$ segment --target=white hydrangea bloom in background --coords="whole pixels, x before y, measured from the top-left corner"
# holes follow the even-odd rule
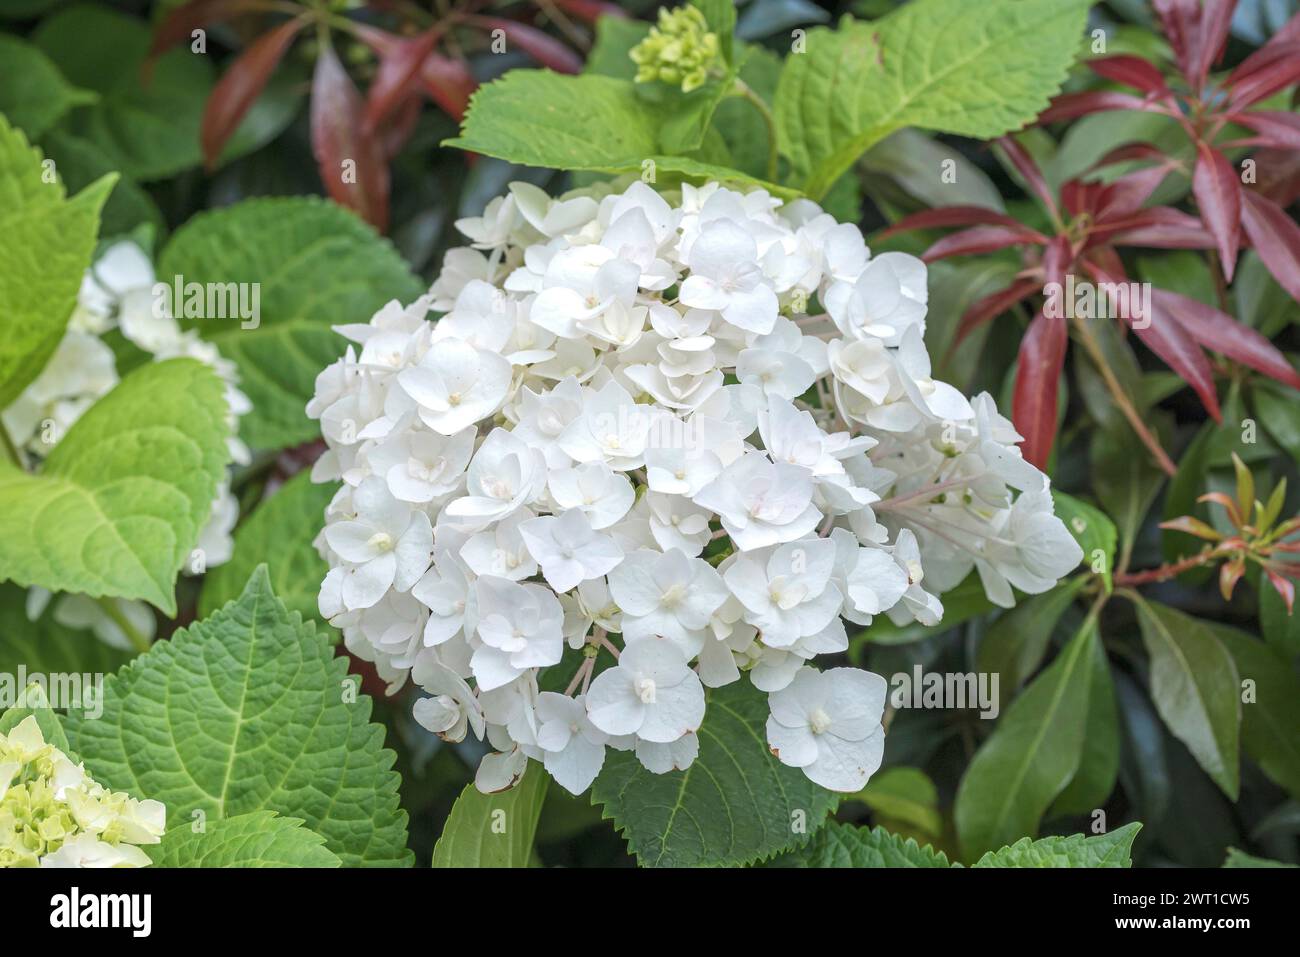
[[[239,388],[237,367],[194,330],[182,330],[165,299],[154,295],[155,273],[147,254],[134,242],[122,240],[107,247],[85,275],[65,335],[41,373],[3,413],[0,422],[15,447],[37,460],[46,457],[81,416],[120,381],[113,349],[100,337],[116,328],[126,340],[157,361],[181,357],[193,358],[213,368],[224,383],[231,458],[237,465],[247,465],[252,457],[238,435],[239,418],[253,408]],[[233,553],[233,530],[239,516],[239,503],[226,481],[219,486],[208,521],[195,544],[204,560],[196,566],[187,561],[181,571],[195,575],[229,560]],[[90,629],[107,642],[122,648],[132,647],[113,619],[94,602],[79,595],[63,595],[54,602],[54,616],[63,625]],[[156,622],[146,603],[117,600],[118,609],[144,637],[151,639]],[[34,588],[27,604],[30,619],[38,618],[49,602],[50,595]]]
[[[0,733],[0,868],[22,866],[60,868],[148,866],[152,861],[139,846],[159,843],[165,828],[166,814],[164,805],[155,800],[138,800],[123,792],[113,792],[96,783],[80,763],[75,764],[65,753],[46,741],[35,716],[28,715],[7,734]]]
[[[768,745],[777,758],[826,788],[856,792],[881,763],[885,680],[863,671],[814,664],[849,647],[845,622],[868,628],[876,615],[932,625],[942,618],[942,595],[974,570],[998,605],[1049,588],[1083,557],[1053,510],[1047,478],[1020,457],[1017,435],[986,394],[970,399],[933,376],[923,340],[928,295],[925,264],[900,252],[872,256],[859,230],[804,200],[785,205],[762,191],[741,194],[713,184],[662,194],[636,181],[621,190],[609,184],[553,199],[523,183],[458,225],[473,245],[449,252],[429,294],[410,306],[390,302],[368,323],[338,328],[353,345],[321,375],[307,413],[321,421],[328,448],[312,472],[317,481],[341,481],[318,546],[332,568],[321,589],[320,612],[343,632],[348,649],[374,663],[394,691],[409,678],[428,695],[414,705],[418,722],[451,742],[472,734],[492,745],[475,778],[482,790],[510,788],[532,760],[577,794],[600,773],[608,748],[631,752],[653,774],[691,766],[708,706],[705,690],[745,680],[769,695]]]

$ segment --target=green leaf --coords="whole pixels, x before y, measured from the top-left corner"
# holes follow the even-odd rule
[[[674,172],[693,179],[716,179],[725,184],[752,187],[759,184],[781,198],[796,195],[796,191],[754,179],[739,171],[681,156],[668,155],[659,138],[668,116],[664,106],[637,95],[635,85],[629,80],[591,74],[568,76],[548,71],[515,69],[474,93],[460,135],[442,144],[529,166],[619,174],[631,172],[642,173],[652,161],[657,175]]]
[[[392,769],[396,755],[383,748],[384,729],[370,722],[371,702],[347,675],[347,660],[334,655],[330,642],[296,614],[288,612],[273,592],[264,566],[256,571],[241,597],[203,621],[180,630],[132,662],[106,684],[103,716],[94,721],[78,715],[69,736],[94,777],[106,786],[157,799],[166,805],[170,827],[189,823],[197,810],[211,822],[266,809],[302,819],[346,865],[410,865],[412,855],[406,848],[406,813],[398,808],[399,776]]]
[[[977,654],[977,668],[979,672],[999,675],[999,695],[1002,702],[1009,701],[1015,691],[1040,665],[1052,634],[1065,611],[1069,608],[1088,580],[1080,576],[1063,582],[1047,592],[1020,601],[1016,607],[1002,614],[987,630],[981,640]]]
[[[1241,718],[1240,684],[1237,669],[1230,654],[1211,629],[1195,618],[1158,603],[1139,599],[1137,604],[1142,635],[1151,660],[1150,671],[1151,695],[1157,710],[1174,736],[1183,742],[1209,776],[1233,801],[1237,798],[1239,777],[1238,749]]]
[[[432,866],[436,868],[479,868],[502,867],[520,868],[529,866],[538,822],[546,795],[549,777],[536,762],[529,762],[527,769],[515,787],[507,791],[489,795],[481,793],[472,782],[466,786],[454,804],[433,852]]]
[[[1243,632],[1224,626],[1214,626],[1213,631],[1231,655],[1241,679],[1254,682],[1253,698],[1243,701],[1241,708],[1241,743],[1247,753],[1256,761],[1267,776],[1300,799],[1300,680],[1290,663],[1270,646]]]
[[[966,0],[914,0],[879,21],[865,23],[846,17],[837,29],[818,28],[808,31],[806,51],[789,55],[775,102],[783,153],[790,159],[797,180],[808,195],[817,200],[866,150],[896,130],[910,126],[986,139],[1020,128],[1039,114],[1062,84],[1079,46],[1089,4],[1083,0],[991,0],[975,5]]]
[[[0,675],[17,674],[20,666],[30,673],[81,673],[102,674],[111,673],[131,659],[131,654],[106,644],[91,633],[66,627],[55,622],[52,610],[48,609],[35,621],[28,621],[25,606],[27,591],[11,583],[0,584]]]
[[[636,19],[604,16],[597,21],[595,42],[584,64],[583,73],[600,75],[632,81],[638,69],[630,57],[630,50],[648,36],[650,24]]]
[[[300,819],[278,816],[274,811],[262,810],[205,823],[203,832],[195,833],[191,822],[181,824],[165,833],[160,843],[143,847],[155,866],[198,868],[332,868],[341,866],[341,860],[325,846],[325,838],[304,826]]]
[[[1133,822],[1106,834],[1091,836],[1081,834],[1047,837],[1034,841],[1024,838],[1012,845],[985,854],[973,867],[1058,868],[1125,868],[1131,866],[1131,846],[1142,825],[1138,822]]]
[[[229,601],[238,597],[249,577],[260,563],[267,565],[274,590],[290,611],[300,613],[305,620],[318,617],[317,597],[320,585],[328,571],[328,565],[319,555],[312,543],[324,523],[324,510],[336,491],[335,484],[313,484],[308,469],[293,477],[255,509],[234,533],[234,553],[230,561],[210,570],[205,579],[198,606],[198,615],[205,617]]]
[[[1226,858],[1222,866],[1226,868],[1294,868],[1299,865],[1249,855],[1233,847],[1229,847]]]
[[[9,35],[0,35],[0,113],[6,114],[13,123],[24,130],[33,139],[39,138],[74,106],[95,101],[95,95],[70,85],[57,68],[39,49],[24,41]]]
[[[1092,643],[1087,711],[1083,747],[1078,770],[1070,783],[1052,805],[1047,817],[1086,815],[1099,808],[1106,802],[1114,788],[1118,774],[1120,758],[1119,715],[1114,686],[1104,648],[1100,641]]]
[[[158,273],[160,282],[258,283],[260,317],[255,328],[237,319],[182,319],[183,326],[196,329],[239,366],[242,387],[254,409],[240,421],[240,436],[253,447],[272,449],[313,440],[318,434],[318,426],[303,413],[319,372],[342,355],[346,343],[330,327],[340,323],[364,323],[387,301],[413,302],[425,289],[390,244],[350,212],[332,203],[312,198],[251,199],[228,208],[199,214],[178,230],[160,255]]]
[[[613,820],[642,866],[699,866],[751,864],[803,841],[803,834],[814,831],[837,803],[838,796],[810,782],[800,770],[780,764],[768,751],[765,727],[769,711],[766,696],[744,680],[709,692],[706,719],[699,731],[699,755],[689,769],[657,775],[647,771],[631,752],[609,752],[603,769],[592,788],[592,802],[604,805],[604,816]]]
[[[729,64],[733,62],[733,45],[736,22],[736,10],[733,0],[691,0],[691,4],[699,9],[704,16],[709,31],[718,35],[720,49],[724,59]]]
[[[28,717],[35,717],[46,743],[53,745],[72,757],[70,744],[60,716],[50,708],[43,688],[39,685],[28,685],[25,689],[17,689],[24,692],[24,704],[20,707],[16,705],[5,710],[0,716],[0,734],[6,734]]]
[[[865,803],[881,819],[917,830],[933,838],[939,837],[943,831],[942,819],[938,809],[938,794],[935,785],[926,773],[918,768],[908,767],[893,767],[877,772],[860,792],[845,798]]]
[[[0,470],[0,578],[60,591],[148,600],[170,617],[176,613],[174,581],[208,519],[228,458],[224,384],[209,367],[193,359],[175,359],[139,367],[82,416],[46,459],[40,474],[32,475],[8,466]]]
[[[1144,519],[1164,482],[1165,476],[1151,464],[1150,455],[1125,422],[1117,422],[1106,428],[1094,431],[1090,449],[1092,488],[1105,513],[1114,518],[1122,547],[1121,562],[1131,554]]]
[[[1056,513],[1080,546],[1084,555],[1083,564],[1102,576],[1107,594],[1112,590],[1112,580],[1118,536],[1115,524],[1102,512],[1094,506],[1067,494],[1053,490],[1052,495]]]
[[[946,856],[927,845],[922,847],[912,838],[904,838],[881,827],[870,828],[853,826],[833,821],[818,830],[804,847],[780,856],[772,862],[772,866],[807,868],[946,868],[951,866]]]
[[[1270,383],[1261,383],[1252,390],[1252,404],[1266,432],[1295,460],[1300,461],[1300,417],[1295,415],[1294,393]]]
[[[67,121],[67,128],[96,144],[127,176],[145,181],[169,177],[201,164],[199,133],[204,106],[213,84],[213,70],[208,57],[192,53],[187,44],[161,55],[154,64],[151,82],[144,84],[142,69],[151,40],[151,29],[146,21],[100,6],[82,4],[62,10],[43,21],[32,39],[75,85],[100,95],[97,104],[77,109]]]
[[[96,180],[114,171],[114,164],[93,142],[56,128],[44,136],[41,142],[48,157],[55,162],[59,174],[69,190],[85,189]],[[155,202],[141,186],[129,178],[117,174],[117,179],[101,211],[100,236],[104,238],[126,235],[142,224],[160,231],[163,227],[163,217]]]
[[[8,406],[34,381],[61,341],[85,271],[95,247],[99,212],[113,183],[106,177],[68,201],[60,181],[48,175],[39,151],[29,147],[26,137],[0,114],[0,320],[5,332],[0,348],[0,410]]]
[[[1086,721],[1091,645],[1097,641],[1095,617],[1091,616],[1051,664],[1012,702],[992,735],[981,746],[970,763],[957,791],[954,816],[965,858],[970,859],[1022,837],[1035,834],[1043,814],[1074,777],[1080,765]]]

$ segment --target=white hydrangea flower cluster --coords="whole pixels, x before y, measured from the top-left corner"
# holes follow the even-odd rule
[[[94,782],[81,763],[74,763],[63,751],[46,741],[35,717],[28,715],[7,734],[0,733],[0,867],[144,867],[152,862],[139,845],[159,843],[165,828],[165,805],[155,800],[138,800],[123,792],[113,792]]]
[[[515,184],[479,217],[457,223],[473,246],[451,251],[430,293],[408,307],[390,302],[369,323],[339,327],[353,346],[319,376],[308,414],[320,419],[328,449],[313,471],[317,481],[343,480],[317,544],[331,566],[320,595],[320,611],[396,690],[409,677],[429,694],[414,705],[419,723],[451,741],[484,736],[497,751],[483,759],[476,781],[485,792],[510,787],[531,757],[575,794],[592,784],[610,747],[629,750],[653,773],[688,767],[696,757],[706,689],[746,678],[770,696],[769,745],[778,758],[829,789],[855,792],[881,763],[885,681],[850,667],[817,671],[811,659],[848,649],[845,621],[864,627],[877,615],[932,624],[943,614],[938,595],[977,568],[992,600],[1010,606],[1015,588],[1041,593],[1079,562],[1081,551],[1053,512],[1047,479],[1020,456],[1017,435],[986,394],[971,401],[932,375],[924,341],[926,266],[906,254],[871,255],[860,232],[805,200],[784,204],[762,191],[741,194],[712,184],[663,195],[636,181],[623,190],[580,190],[553,201],[533,185]]]
[[[180,357],[194,358],[213,368],[224,382],[230,436],[227,441],[234,463],[245,466],[251,459],[247,446],[238,438],[239,417],[251,410],[251,402],[238,388],[238,368],[194,330],[183,330],[154,295],[155,273],[147,254],[135,243],[125,239],[108,246],[84,276],[66,334],[40,374],[3,413],[2,423],[15,447],[38,459],[45,458],[88,408],[118,385],[115,351],[103,337],[113,329],[156,361]],[[239,504],[226,481],[219,487],[210,517],[195,546],[203,552],[205,569],[227,562],[233,554],[233,529],[239,517]],[[128,649],[132,646],[118,624],[93,600],[80,595],[61,595],[52,613],[64,627],[88,628],[112,646]],[[137,631],[152,637],[154,616],[145,603],[113,599],[118,610]],[[28,617],[36,621],[51,601],[47,590],[35,587],[28,592]]]

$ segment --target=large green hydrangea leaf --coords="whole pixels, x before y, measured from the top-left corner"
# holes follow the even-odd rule
[[[923,847],[911,838],[904,838],[881,827],[869,828],[831,822],[816,832],[806,846],[781,856],[773,862],[773,866],[816,868],[865,868],[896,867],[900,868],[933,867],[945,868],[951,866],[946,856],[927,845]]]
[[[36,47],[18,38],[6,34],[0,36],[0,110],[31,137],[38,138],[73,107],[95,101],[96,95],[71,85],[48,58]]]
[[[226,410],[222,382],[209,367],[193,359],[175,359],[140,367],[82,416],[46,459],[40,474],[29,474],[11,466],[0,467],[0,579],[62,591],[147,600],[170,616],[176,613],[174,582],[210,515],[218,483],[228,460]]]
[[[313,198],[254,199],[223,209],[197,215],[178,231],[160,255],[158,281],[173,284],[178,276],[186,283],[258,283],[260,317],[255,329],[237,319],[182,319],[182,325],[197,329],[240,367],[241,387],[253,404],[253,411],[241,419],[240,436],[254,448],[274,448],[309,441],[318,435],[317,424],[306,417],[303,409],[314,392],[315,378],[323,368],[341,356],[347,343],[330,328],[336,324],[365,323],[384,303],[395,299],[407,305],[425,290],[392,246],[356,216],[333,203]]]
[[[1141,824],[1135,821],[1106,834],[1091,836],[1080,834],[1047,837],[1035,841],[1027,837],[1011,845],[985,854],[972,866],[981,868],[998,867],[1029,868],[1123,868],[1131,866],[1131,847]]]
[[[43,164],[41,153],[29,146],[25,136],[0,114],[0,329],[0,410],[12,403],[41,371],[60,342],[95,245],[100,210],[113,184],[112,176],[101,179],[69,201],[51,165]]]
[[[274,595],[265,566],[255,571],[241,597],[208,618],[177,633],[128,665],[106,684],[103,715],[97,721],[77,716],[71,722],[71,740],[95,778],[107,786],[164,802],[170,827],[192,822],[197,811],[209,823],[265,809],[302,819],[346,865],[407,866],[412,858],[406,847],[406,813],[398,808],[399,775],[393,770],[395,754],[383,748],[383,727],[370,723],[371,702],[347,675],[347,660],[334,656],[330,642]]]
[[[167,832],[160,843],[143,847],[156,867],[243,868],[285,867],[294,868],[312,867],[329,868],[341,866],[341,860],[325,846],[325,839],[295,818],[278,816],[275,812],[263,810],[207,823],[197,833],[191,824],[184,824]]]
[[[631,752],[608,752],[603,770],[592,787],[592,802],[604,805],[604,813],[624,835],[641,866],[710,866],[754,863],[797,845],[818,828],[839,800],[837,795],[810,782],[802,771],[780,764],[769,752],[764,727],[769,713],[766,696],[745,680],[709,692],[705,721],[699,731],[699,755],[689,769],[658,775],[648,772]]]
[[[837,29],[815,28],[807,33],[805,50],[788,55],[776,97],[775,112],[783,154],[790,160],[796,180],[813,199],[821,198],[866,149],[898,129],[911,126],[985,139],[1018,129],[1035,117],[1061,86],[1081,42],[1089,0],[912,0],[890,15],[869,24],[846,17]]]

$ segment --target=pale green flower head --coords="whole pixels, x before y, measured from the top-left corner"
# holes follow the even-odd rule
[[[657,26],[651,28],[648,37],[630,51],[630,57],[638,66],[636,83],[659,81],[678,87],[687,94],[703,85],[713,71],[721,65],[720,44],[717,34],[709,31],[704,15],[694,6],[684,6],[671,10],[660,8]]]
[[[158,843],[165,827],[165,808],[160,802],[138,800],[123,792],[112,792],[92,780],[82,765],[74,763],[63,751],[46,742],[35,716],[29,716],[0,738],[0,867],[81,866],[90,861],[97,866],[145,866],[150,860],[133,845]]]

